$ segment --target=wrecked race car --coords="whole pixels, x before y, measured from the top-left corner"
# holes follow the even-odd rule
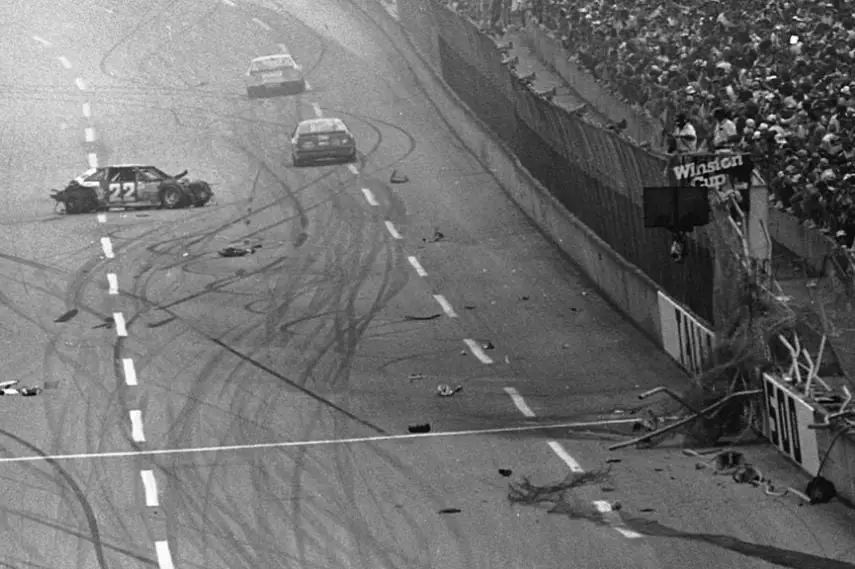
[[[168,209],[205,206],[213,196],[210,184],[201,180],[190,181],[185,178],[187,169],[172,177],[154,166],[129,164],[92,168],[70,181],[66,188],[62,190],[52,189],[50,197],[69,214],[89,213],[114,207],[162,207]]]

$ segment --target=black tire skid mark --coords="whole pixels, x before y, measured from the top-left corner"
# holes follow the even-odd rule
[[[101,533],[96,516],[83,491],[71,475],[55,460],[50,458],[48,454],[21,437],[5,430],[0,429],[0,435],[5,437],[30,450],[35,454],[44,458],[45,462],[53,468],[64,483],[72,492],[82,508],[90,534],[88,539],[92,542],[99,569],[109,569],[101,538]]]

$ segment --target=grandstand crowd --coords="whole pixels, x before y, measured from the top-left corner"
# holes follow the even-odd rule
[[[611,0],[513,0],[520,12],[551,29],[577,61],[627,101],[654,116],[667,117],[671,150],[713,150],[725,147],[754,154],[768,180],[777,205],[825,232],[855,238],[855,4],[855,0],[826,2],[807,0],[639,0],[618,4]],[[456,8],[466,12],[467,1],[459,1]],[[695,138],[672,136],[694,132]]]

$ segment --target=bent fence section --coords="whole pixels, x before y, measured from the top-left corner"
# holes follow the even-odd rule
[[[664,230],[643,228],[642,187],[667,185],[665,158],[641,148],[613,133],[601,129],[554,105],[522,84],[503,62],[503,57],[495,42],[472,23],[435,0],[398,0],[398,14],[414,42],[457,95],[516,155],[525,168],[559,201],[620,255],[647,275],[670,296],[708,324],[713,324],[714,251],[704,230],[696,230],[689,244],[689,254],[683,264],[674,264],[669,255],[670,233]]]

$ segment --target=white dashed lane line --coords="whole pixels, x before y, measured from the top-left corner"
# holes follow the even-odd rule
[[[130,358],[122,358],[123,373],[126,385],[131,386],[138,386],[138,381],[137,374],[135,368],[134,361]]]
[[[150,470],[142,470],[140,473],[144,489],[145,501],[147,507],[159,507],[159,501],[157,485],[154,473]]]
[[[69,60],[64,56],[59,56],[58,59],[63,67],[67,69],[71,69],[72,66]]]
[[[155,544],[157,557],[158,561],[159,569],[173,569],[175,568],[168,542],[166,541],[156,541]]]
[[[384,222],[387,229],[390,234],[393,238],[398,240],[403,239],[401,235],[397,230],[392,222],[388,220]]]
[[[456,318],[458,316],[454,310],[452,306],[448,301],[443,295],[436,294],[434,297],[448,317],[452,318]]]
[[[90,103],[86,102],[82,104],[82,112],[83,116],[87,118],[91,118],[91,108]]]
[[[78,88],[80,90],[84,92],[87,88],[86,84],[82,78],[78,77],[75,80],[75,84]]]
[[[524,399],[514,387],[507,387],[503,389],[510,397],[513,403],[522,414],[527,417],[534,417],[535,414]]]
[[[84,130],[85,141],[90,143],[95,141],[96,137],[95,129],[92,127],[86,127]]]
[[[348,168],[352,174],[357,175],[359,174],[359,170],[358,169],[355,165],[351,164],[348,164]]]
[[[95,153],[89,153],[87,157],[88,163],[91,169],[92,168],[97,168],[98,166],[98,161],[97,154]]]
[[[109,285],[108,292],[109,295],[118,295],[118,282],[117,275],[113,273],[108,273],[106,276]]]
[[[487,355],[479,344],[475,340],[466,338],[464,342],[469,349],[476,357],[482,364],[489,365],[493,363],[493,360]]]
[[[253,16],[252,21],[255,23],[260,27],[266,30],[271,30],[270,26],[266,23],[258,18],[254,17]]]
[[[418,275],[425,278],[428,274],[422,266],[421,264],[415,256],[408,256],[408,260],[411,265],[415,270]]]
[[[613,529],[629,539],[634,539],[643,538],[643,535],[628,528],[620,517],[619,513],[614,510],[608,501],[598,500],[593,503],[598,512],[602,514],[603,520],[610,525]]]
[[[99,223],[106,223],[107,219],[106,218],[106,214],[104,213],[98,213],[97,215],[97,219]]]
[[[106,258],[110,259],[114,258],[114,254],[112,245],[111,241],[109,237],[101,237],[101,243],[104,254]]]
[[[549,441],[547,444],[555,453],[569,468],[573,473],[584,473],[584,471],[579,463],[565,450],[561,444],[556,441]]]
[[[366,188],[362,188],[362,192],[364,195],[367,202],[372,206],[380,206],[370,189]]]
[[[46,46],[52,46],[51,42],[39,36],[34,35],[33,38],[36,41]]]
[[[115,323],[116,331],[117,335],[121,337],[127,337],[128,334],[125,321],[123,314],[119,312],[113,313],[113,318]]]
[[[132,410],[129,412],[132,430],[132,440],[136,442],[145,442],[145,438],[142,419],[142,415],[140,410]]]

